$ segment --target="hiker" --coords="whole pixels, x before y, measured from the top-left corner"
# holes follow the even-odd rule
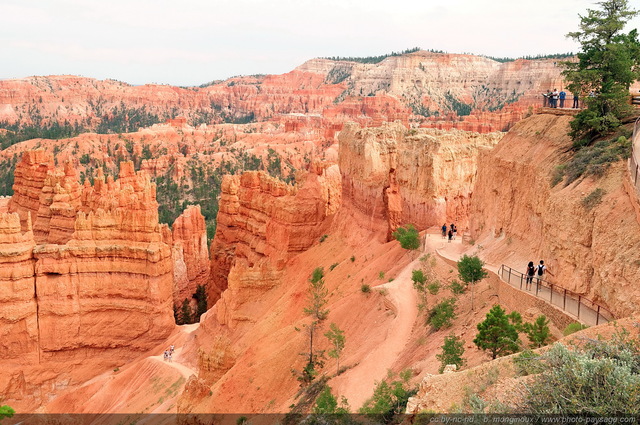
[[[164,361],[167,361],[168,357],[169,356],[168,351],[165,350],[164,353]]]
[[[542,93],[543,99],[543,107],[547,107],[549,99],[548,97],[548,93]]]
[[[170,353],[168,353],[168,361],[171,362],[172,362],[172,354]]]
[[[171,345],[169,350],[170,354],[173,354],[174,352],[174,345]]]
[[[447,236],[447,227],[446,223],[444,224],[443,225],[441,229],[442,233],[442,237],[444,240]]]
[[[552,108],[557,108],[558,104],[558,101],[559,93],[555,87],[551,95],[552,103]]]
[[[573,95],[573,104],[572,108],[577,109],[579,108],[579,94],[576,92],[574,92]]]
[[[538,266],[537,267],[537,275],[538,283],[540,280],[544,280],[544,277],[545,273],[549,273],[551,276],[552,274],[544,264],[544,260],[540,260],[540,262]]]
[[[528,263],[526,274],[526,282],[525,289],[528,290],[530,289],[532,284],[533,278],[535,274],[536,269],[534,266],[533,260]]]
[[[453,235],[453,233],[451,229],[449,229],[448,234],[448,242],[451,243]]]
[[[452,224],[453,235],[453,239],[455,240],[457,235],[457,226],[454,224]]]
[[[564,108],[565,101],[566,97],[566,92],[562,90],[559,94],[560,104],[560,108]]]

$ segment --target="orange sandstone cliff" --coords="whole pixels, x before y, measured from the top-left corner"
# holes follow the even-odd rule
[[[185,298],[191,300],[198,286],[206,286],[209,278],[210,264],[205,221],[200,211],[200,206],[189,206],[176,220],[172,227],[173,241],[172,250],[174,281],[173,293],[174,305],[179,306]]]
[[[323,220],[335,213],[341,203],[340,184],[340,175],[336,165],[316,163],[310,172],[302,173],[302,181],[294,187],[260,172],[248,172],[240,176],[224,176],[216,234],[211,246],[211,277],[208,293],[210,303],[214,303],[226,288],[235,267],[260,270],[265,269],[277,274],[291,256],[304,251],[319,239],[326,227]],[[226,302],[232,302],[233,297],[229,297]]]
[[[108,368],[120,365],[163,341],[173,329],[171,235],[166,225],[159,225],[155,188],[144,173],[134,173],[132,163],[123,163],[118,181],[100,174],[92,187],[86,181],[83,188],[69,181],[74,170],[53,168],[51,156],[35,152],[26,154],[19,165],[14,187],[17,195],[9,204],[10,213],[3,213],[0,219],[0,258],[9,267],[3,267],[2,284],[2,355],[5,360],[0,386],[4,401],[19,409],[28,409],[41,405],[57,392],[69,386],[83,382]],[[32,226],[32,217],[36,217],[36,223],[51,222],[38,227]]]
[[[348,217],[347,224],[354,221],[386,240],[397,227],[411,222],[420,229],[455,221],[462,230],[466,227],[478,160],[478,154],[484,149],[491,149],[503,135],[496,133],[484,135],[459,131],[444,132],[437,130],[408,130],[397,123],[384,125],[378,128],[361,128],[356,125],[347,125],[339,136],[340,145],[339,160],[342,182],[343,202],[345,211],[342,218]]]
[[[635,287],[640,276],[640,228],[634,208],[638,201],[633,190],[627,190],[625,182],[629,177],[624,161],[613,163],[601,178],[586,177],[568,185],[561,182],[552,187],[551,183],[556,167],[566,162],[572,144],[567,134],[571,117],[548,114],[539,114],[519,122],[502,140],[493,151],[480,153],[478,175],[471,206],[471,235],[482,248],[482,256],[496,265],[505,264],[523,272],[528,262],[543,259],[552,273],[551,282],[582,295],[609,308],[616,317],[624,317],[637,312],[640,304],[640,292]],[[598,188],[604,192],[601,203],[592,207],[582,201]]]

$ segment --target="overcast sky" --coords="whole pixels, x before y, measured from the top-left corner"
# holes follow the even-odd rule
[[[416,47],[442,50],[452,53],[471,53],[505,57],[577,51],[578,45],[564,35],[579,28],[579,13],[584,14],[587,8],[598,8],[592,0],[458,0],[168,0],[0,0],[0,78],[18,78],[34,75],[71,74],[101,79],[112,78],[134,84],[155,83],[178,85],[195,85],[236,75],[286,73],[310,58],[329,56],[370,56]],[[640,19],[636,18],[626,27],[626,31],[640,27]],[[629,0],[630,5],[640,9],[640,0]]]

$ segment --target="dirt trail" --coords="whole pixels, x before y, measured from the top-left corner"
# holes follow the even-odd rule
[[[67,392],[63,393],[46,406],[47,413],[135,413],[139,412],[154,413],[175,413],[177,399],[189,377],[197,372],[181,362],[183,356],[183,344],[200,325],[197,324],[176,327],[176,331],[163,343],[155,348],[152,352],[114,370],[106,372]],[[163,353],[172,344],[176,347],[173,355],[172,362],[164,361]]]
[[[382,331],[386,333],[384,341],[362,359],[357,366],[332,381],[332,385],[336,385],[339,389],[339,393],[347,398],[352,408],[359,409],[371,394],[376,382],[383,380],[410,340],[413,327],[418,317],[417,296],[411,277],[413,270],[419,268],[419,258],[423,252],[437,252],[441,255],[457,260],[464,250],[461,236],[450,242],[441,238],[439,230],[431,229],[423,236],[423,248],[420,254],[399,273],[393,281],[377,286],[375,290],[386,289],[388,293],[387,298],[391,304],[390,309],[395,318]]]
[[[151,356],[148,358],[158,361],[162,362],[166,365],[176,369],[186,378],[188,378],[192,375],[197,375],[197,372],[192,369],[184,364],[180,363],[180,355],[183,349],[182,346],[174,351],[171,361],[164,361],[164,355],[162,354],[155,356]]]
[[[371,394],[376,382],[385,378],[387,373],[402,351],[410,337],[413,326],[417,317],[417,297],[411,279],[412,270],[418,267],[418,257],[405,267],[393,281],[375,287],[376,291],[385,288],[388,292],[387,299],[392,303],[390,307],[391,313],[395,315],[394,319],[381,331],[387,333],[384,341],[362,359],[359,364],[333,381],[343,389],[341,393],[347,398],[352,408],[359,409]]]

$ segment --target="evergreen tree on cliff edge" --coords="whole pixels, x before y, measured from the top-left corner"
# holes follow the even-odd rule
[[[570,135],[574,141],[574,147],[579,148],[590,143],[596,138],[607,134],[620,125],[622,119],[631,113],[632,107],[629,103],[629,88],[632,82],[640,78],[640,45],[637,28],[626,34],[622,31],[626,23],[640,12],[629,8],[628,0],[608,0],[598,3],[601,10],[587,9],[587,16],[580,15],[580,30],[566,35],[580,43],[582,51],[578,55],[578,62],[562,62],[565,69],[562,73],[570,83],[567,87],[574,93],[579,93],[585,102],[586,108],[577,114],[571,125]]]

